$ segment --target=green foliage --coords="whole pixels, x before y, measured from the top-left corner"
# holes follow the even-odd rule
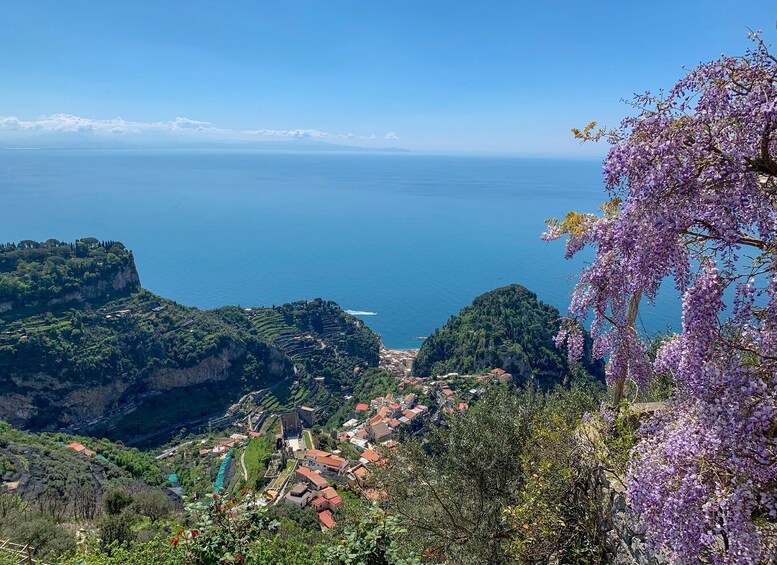
[[[513,562],[513,554],[526,555],[524,548],[546,549],[534,544],[535,538],[549,543],[554,550],[562,548],[559,537],[542,537],[568,529],[565,536],[588,540],[588,531],[577,523],[588,524],[588,506],[565,509],[565,505],[583,496],[581,477],[573,466],[579,456],[574,450],[574,430],[583,412],[595,408],[602,388],[591,382],[580,382],[569,391],[560,389],[545,394],[533,386],[518,390],[502,386],[491,387],[481,400],[461,415],[453,415],[447,428],[433,430],[420,441],[408,442],[389,454],[389,465],[376,472],[376,480],[388,495],[388,509],[404,518],[408,530],[403,537],[417,552],[427,551],[431,556],[461,565],[494,565]],[[544,561],[539,559],[533,563],[548,563],[547,554]]]
[[[596,408],[597,398],[603,395],[603,389],[583,383],[574,385],[570,390],[558,388],[546,397],[546,402],[535,418],[532,434],[520,455],[525,481],[514,506],[507,511],[508,522],[513,531],[507,550],[517,563],[539,565],[555,561],[562,564],[597,564],[602,562],[604,546],[600,529],[600,514],[590,489],[592,468],[595,463],[585,449],[578,436],[583,414]]]
[[[103,516],[100,522],[99,533],[102,551],[109,551],[112,546],[117,546],[128,545],[136,538],[132,528],[134,516],[131,512],[122,512],[124,513],[107,514]]]
[[[105,512],[110,516],[117,515],[121,513],[125,508],[131,504],[133,499],[126,491],[115,489],[106,492],[103,497],[103,504]]]
[[[148,489],[138,492],[133,496],[132,505],[133,511],[140,515],[148,518],[153,523],[157,522],[171,514],[173,510],[173,505],[169,498],[161,491]]]
[[[341,310],[335,303],[316,299],[269,308],[247,309],[228,307],[207,311],[182,306],[140,289],[131,254],[116,242],[100,243],[89,238],[72,245],[53,242],[0,246],[0,310],[7,312],[0,314],[0,388],[17,401],[27,404],[3,415],[15,425],[33,429],[56,428],[91,419],[90,433],[115,438],[145,440],[151,430],[163,438],[190,422],[223,410],[249,390],[272,389],[262,402],[268,410],[290,409],[304,402],[317,405],[323,418],[337,410],[343,391],[351,390],[359,371],[378,364],[379,339],[364,324]],[[121,402],[126,404],[108,418],[102,419]],[[151,481],[141,467],[135,472]],[[143,391],[163,393],[139,396]],[[120,465],[131,466],[131,461],[116,462]],[[213,372],[224,372],[214,381]],[[132,396],[123,391],[140,391]]]
[[[530,379],[546,388],[571,379],[577,369],[568,366],[565,353],[555,346],[553,339],[558,331],[560,316],[556,309],[537,300],[537,295],[519,285],[510,285],[479,296],[456,316],[425,340],[413,365],[414,373],[420,376],[434,376],[453,372],[473,374],[493,368],[502,368],[524,383]],[[590,353],[586,356],[585,370],[598,377],[603,375],[601,363],[591,362]]]
[[[259,485],[271,459],[274,452],[274,444],[273,437],[269,435],[265,435],[260,437],[252,438],[249,442],[245,449],[244,459],[249,481],[253,480],[253,484],[247,485],[255,488]]]
[[[240,505],[236,499],[222,499],[214,494],[211,503],[193,503],[188,510],[198,516],[197,527],[182,531],[171,542],[176,545],[182,544],[186,547],[187,553],[191,555],[191,563],[198,565],[214,565],[225,562],[244,562],[253,543],[268,532],[274,532],[280,523],[269,518],[264,507],[258,505],[250,498],[246,498]]]
[[[526,479],[520,456],[531,437],[536,418],[545,403],[542,393],[533,388],[518,390],[500,386],[491,388],[483,398],[467,412],[452,417],[447,428],[436,429],[425,436],[425,442],[417,441],[408,442],[392,452],[387,466],[376,474],[377,481],[388,494],[389,509],[403,517],[408,529],[406,538],[418,553],[433,547],[433,553],[462,565],[479,565],[507,563],[507,555],[502,546],[511,536],[511,527],[505,519],[503,510],[517,501]]]
[[[369,514],[353,527],[345,530],[343,538],[336,544],[331,547],[327,553],[328,563],[340,565],[413,565],[421,563],[420,559],[407,553],[398,542],[398,538],[406,532],[400,525],[400,520],[395,516],[388,514],[377,506],[373,505],[370,510]]]
[[[169,537],[165,536],[159,536],[147,542],[130,546],[115,543],[105,548],[87,553],[79,553],[71,556],[61,561],[62,565],[184,565],[185,559],[183,548],[170,544]]]
[[[600,415],[596,418],[607,455],[607,464],[616,474],[623,476],[627,470],[630,462],[631,452],[638,442],[639,416],[632,411],[631,405],[623,400],[618,411],[609,415],[605,421]]]
[[[18,244],[0,245],[0,303],[7,303],[9,307],[5,317],[16,316],[26,309],[37,309],[60,306],[65,303],[75,301],[85,303],[103,302],[108,298],[129,293],[140,288],[132,255],[120,242],[99,242],[93,238],[85,238],[70,244],[53,240],[42,242],[23,241]],[[113,284],[116,276],[122,273],[127,273],[126,284]]]

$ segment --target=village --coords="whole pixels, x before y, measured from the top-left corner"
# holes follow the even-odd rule
[[[345,499],[353,496],[379,501],[382,493],[370,483],[371,474],[388,460],[391,450],[399,445],[403,438],[419,435],[430,425],[444,425],[446,418],[455,413],[466,411],[471,401],[484,391],[484,387],[493,382],[508,383],[513,377],[498,367],[483,375],[462,375],[451,373],[433,379],[416,377],[405,371],[395,373],[397,391],[354,404],[347,420],[335,429],[325,429],[317,422],[317,408],[304,406],[274,415],[265,414],[246,425],[251,427],[211,441],[207,439],[191,440],[164,450],[158,457],[159,461],[172,460],[181,451],[195,446],[197,456],[203,460],[220,462],[212,492],[218,494],[229,486],[229,468],[246,483],[257,482],[262,485],[256,492],[257,504],[271,506],[285,504],[301,509],[311,508],[315,513],[323,530],[335,527],[337,513],[343,508]],[[251,477],[248,469],[254,467],[246,458],[248,442],[263,437],[272,447],[272,453],[261,477]],[[170,473],[171,488],[180,494],[182,489],[175,474]]]

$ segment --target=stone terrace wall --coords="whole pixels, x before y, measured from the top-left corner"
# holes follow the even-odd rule
[[[608,562],[618,565],[656,565],[670,563],[663,555],[656,556],[648,549],[645,539],[645,534],[639,527],[637,518],[627,504],[625,485],[611,472],[599,468],[594,471],[592,486],[601,514],[601,527],[605,535],[606,547],[609,554]]]

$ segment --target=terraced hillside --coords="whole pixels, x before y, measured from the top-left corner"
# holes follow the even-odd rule
[[[227,307],[206,311],[180,305],[141,289],[107,301],[85,304],[69,302],[45,309],[35,308],[22,315],[18,309],[0,316],[0,417],[17,427],[36,430],[64,429],[125,440],[175,433],[182,428],[200,425],[221,414],[247,392],[268,389],[263,401],[270,410],[305,402],[329,403],[333,394],[340,395],[354,385],[356,367],[377,366],[379,345],[377,336],[333,303],[318,299],[268,308],[247,309]],[[0,272],[0,289],[20,280],[34,286],[34,280],[14,272]],[[58,264],[44,261],[48,273],[55,272]],[[32,246],[37,259],[48,248]],[[55,285],[48,285],[46,293],[54,293]],[[12,264],[24,268],[24,260]]]
[[[110,489],[159,490],[173,500],[175,496],[163,487],[167,484],[165,474],[150,455],[131,448],[120,447],[108,441],[56,433],[31,434],[14,429],[6,423],[0,422],[0,483],[2,492],[17,495],[33,507],[57,505],[50,510],[66,515],[88,518],[99,512],[103,493]],[[88,451],[76,451],[83,447]]]

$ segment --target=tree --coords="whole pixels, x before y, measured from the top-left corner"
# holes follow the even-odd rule
[[[148,518],[154,523],[170,514],[173,509],[173,505],[169,498],[161,491],[154,489],[146,489],[139,492],[134,496],[133,507],[137,513]]]
[[[113,547],[123,546],[133,541],[135,537],[132,530],[133,515],[129,513],[123,513],[119,514],[108,514],[103,517],[100,524],[100,539],[102,550],[109,550]]]
[[[426,444],[418,441],[401,445],[389,455],[389,462],[384,471],[375,470],[375,478],[380,488],[386,491],[386,508],[402,517],[408,531],[406,536],[417,551],[446,558],[458,564],[496,564],[509,562],[504,546],[514,535],[514,526],[506,518],[506,510],[517,503],[526,479],[520,456],[532,434],[535,418],[545,401],[540,391],[530,388],[516,392],[501,386],[493,389],[465,414],[451,418],[449,429],[438,429],[425,436]]]
[[[398,537],[405,532],[400,525],[400,520],[396,517],[388,514],[377,506],[373,505],[368,514],[354,526],[346,529],[341,540],[329,548],[327,562],[336,565],[420,565],[420,561],[417,557],[407,555],[398,542]]]
[[[618,407],[627,379],[644,388],[654,372],[670,373],[677,386],[667,409],[642,429],[642,438],[633,453],[628,479],[629,495],[653,542],[678,562],[750,563],[777,558],[760,540],[755,524],[777,519],[777,261],[777,61],[756,32],[753,47],[742,57],[725,56],[694,68],[667,93],[639,95],[633,102],[638,114],[624,120],[616,130],[596,130],[595,122],[575,134],[583,140],[606,138],[612,145],[604,163],[605,181],[610,198],[599,215],[571,212],[562,221],[552,220],[544,237],[551,240],[568,234],[567,257],[589,244],[595,249],[594,261],[583,271],[570,305],[570,317],[557,338],[566,342],[572,359],[582,354],[582,326],[590,312],[595,355],[608,358],[606,375]],[[634,325],[641,300],[654,298],[667,277],[683,295],[683,330],[660,347],[653,364]]]
[[[109,515],[118,515],[128,506],[132,503],[132,498],[125,490],[114,489],[106,492],[103,497],[103,504],[105,512]]]

